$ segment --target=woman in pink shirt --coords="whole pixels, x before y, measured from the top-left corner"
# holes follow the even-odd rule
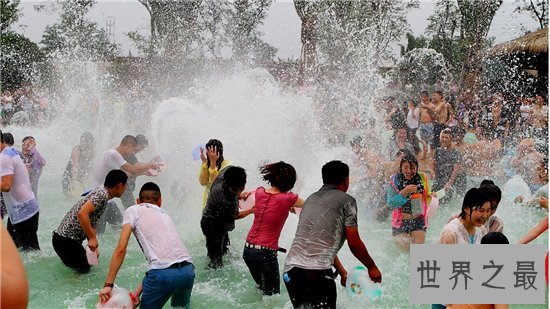
[[[281,161],[276,163],[268,164],[260,168],[260,172],[263,176],[263,180],[267,181],[272,186],[268,188],[260,187],[255,190],[254,221],[246,239],[243,258],[254,280],[265,295],[280,294],[280,279],[277,255],[279,237],[289,212],[293,212],[296,207],[302,207],[305,202],[294,193],[289,192],[294,186],[296,179],[296,170],[289,164]]]

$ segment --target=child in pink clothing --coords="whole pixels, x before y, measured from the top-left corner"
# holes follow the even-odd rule
[[[302,207],[304,202],[295,193],[289,192],[294,186],[296,179],[296,170],[289,164],[281,161],[276,163],[266,165],[260,168],[260,172],[263,176],[263,180],[267,181],[272,186],[268,188],[260,187],[255,190],[254,221],[246,239],[243,258],[249,269],[254,280],[265,295],[280,294],[280,278],[277,258],[278,244],[279,237],[289,212],[294,212],[294,207]]]

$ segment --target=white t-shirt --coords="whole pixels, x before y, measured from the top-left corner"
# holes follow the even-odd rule
[[[13,180],[11,188],[9,192],[2,192],[7,208],[10,219],[13,224],[21,222],[31,217],[38,212],[38,204],[33,193],[27,168],[20,157],[17,151],[11,147],[7,147],[0,153],[0,160],[1,172],[0,177],[11,175],[13,175]]]
[[[420,114],[420,109],[417,107],[412,110],[409,110],[407,114],[407,117],[406,122],[408,127],[412,129],[416,128],[419,126]],[[413,117],[414,115],[414,119]]]
[[[93,186],[94,188],[104,185],[106,175],[112,170],[116,169],[120,169],[123,165],[127,163],[127,162],[117,150],[113,149],[109,149],[104,155],[101,162],[96,169]]]
[[[137,239],[149,264],[149,269],[164,269],[175,263],[186,261],[192,264],[192,259],[187,249],[184,245],[179,236],[175,225],[171,218],[165,213],[163,209],[155,205],[146,203],[130,206],[124,213],[123,220],[123,225],[130,224]]]
[[[438,242],[440,244],[480,244],[482,237],[489,233],[485,227],[475,227],[475,231],[474,235],[470,236],[468,232],[464,226],[457,217],[448,223],[443,229],[440,235]]]

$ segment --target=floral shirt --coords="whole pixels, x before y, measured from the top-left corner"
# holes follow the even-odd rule
[[[73,206],[65,216],[56,230],[55,233],[61,236],[70,238],[81,242],[86,239],[86,235],[80,224],[78,217],[78,213],[87,201],[91,201],[95,209],[90,215],[90,221],[94,229],[108,204],[109,197],[106,188],[102,186],[93,190],[89,193]]]

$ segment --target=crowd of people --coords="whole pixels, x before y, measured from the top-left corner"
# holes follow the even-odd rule
[[[45,96],[38,94],[24,87],[11,92],[10,90],[5,90],[0,93],[0,122],[4,127],[10,124],[25,125],[35,125],[43,123],[49,116],[49,104],[48,100]]]
[[[355,136],[350,143],[361,171],[351,171],[347,164],[335,159],[323,165],[321,170],[323,186],[305,199],[292,192],[297,176],[296,168],[283,161],[265,164],[259,170],[267,186],[246,192],[247,171],[224,158],[222,141],[211,138],[200,151],[199,184],[204,187],[200,225],[206,241],[208,268],[223,269],[230,242],[229,234],[235,227],[235,221],[253,214],[254,219],[246,238],[242,256],[256,285],[264,295],[280,294],[281,277],[294,307],[335,308],[337,296],[335,279],[339,276],[343,286],[349,274],[337,255],[346,240],[352,254],[367,268],[370,279],[381,283],[382,275],[360,236],[357,223],[358,199],[372,201],[368,206],[379,221],[387,221],[397,246],[407,253],[411,244],[424,244],[429,217],[428,213],[434,199],[444,204],[452,200],[462,200],[460,211],[453,214],[441,231],[438,244],[455,244],[507,243],[503,220],[495,214],[503,195],[497,184],[517,174],[526,182],[535,198],[530,200],[518,195],[516,202],[548,208],[548,145],[539,141],[547,138],[547,108],[537,95],[530,108],[505,103],[501,95],[493,95],[492,102],[477,113],[474,107],[455,106],[445,100],[442,92],[436,91],[430,95],[423,91],[417,100],[411,99],[400,105],[390,98],[387,102],[387,126],[394,133],[383,151],[370,146],[375,138],[371,135]],[[160,308],[170,300],[172,306],[189,307],[195,275],[192,256],[179,235],[176,224],[163,209],[162,189],[153,182],[146,182],[139,191],[137,204],[133,202],[136,177],[157,175],[163,164],[157,157],[140,163],[135,155],[148,146],[148,139],[141,134],[125,136],[118,146],[104,152],[90,183],[94,140],[90,133],[84,133],[72,152],[61,182],[66,196],[82,196],[61,220],[52,237],[53,248],[63,264],[82,274],[90,271],[89,251],[99,256],[98,234],[103,232],[107,223],[120,230],[120,238],[112,256],[108,272],[99,296],[101,304],[111,297],[116,277],[123,264],[130,236],[134,234],[148,262],[148,269],[143,280],[131,294],[135,304],[141,303],[142,308]],[[13,137],[0,133],[1,190],[8,217],[7,230],[17,247],[23,250],[40,250],[37,237],[39,209],[38,196],[38,179],[45,162],[36,149],[34,137],[24,137],[21,152],[13,148]],[[277,244],[288,215],[299,211],[299,222],[281,274],[277,252],[287,252]],[[548,228],[547,218],[521,239],[520,243],[528,243]],[[254,206],[246,209],[239,207],[239,201],[254,198]],[[125,210],[121,213],[113,198],[122,199]],[[360,183],[363,187],[350,188],[350,183]]]

